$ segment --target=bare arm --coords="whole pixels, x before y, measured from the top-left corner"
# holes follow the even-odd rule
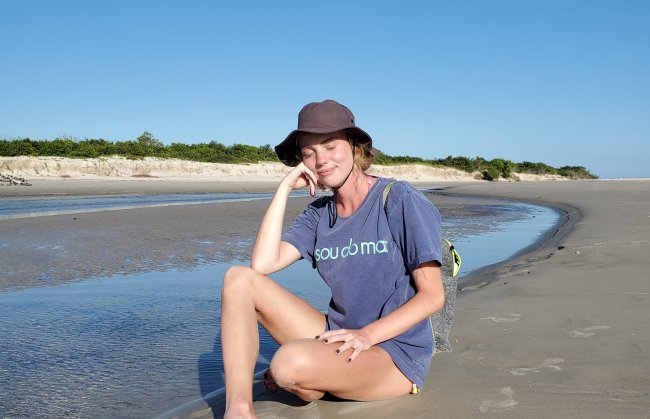
[[[412,272],[417,291],[415,295],[403,305],[388,315],[368,325],[362,329],[370,336],[373,345],[397,336],[442,308],[445,300],[440,267],[434,262],[429,262],[421,265]]]
[[[442,308],[445,300],[440,267],[434,262],[428,262],[419,266],[412,272],[417,291],[411,299],[390,314],[371,323],[359,330],[347,330],[343,329],[326,332],[317,338],[329,342],[344,342],[344,344],[337,348],[340,353],[352,347],[356,350],[351,354],[349,361],[353,360],[361,351],[366,350],[372,346],[397,336]]]
[[[281,241],[282,229],[288,196],[293,189],[298,189],[309,186],[311,195],[314,196],[315,192],[316,178],[312,172],[301,163],[280,181],[273,198],[264,216],[254,245],[250,264],[251,268],[264,275],[279,271],[300,259],[301,255],[293,245]]]

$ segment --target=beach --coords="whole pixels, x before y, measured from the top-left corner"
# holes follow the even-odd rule
[[[650,293],[648,253],[650,249],[650,180],[621,181],[492,183],[447,185],[444,193],[506,198],[556,206],[566,210],[566,221],[540,245],[510,260],[475,272],[468,278],[475,286],[460,291],[451,337],[453,352],[435,356],[426,386],[419,395],[378,402],[362,403],[321,400],[303,406],[287,395],[266,395],[258,384],[255,406],[258,416],[271,418],[334,417],[373,418],[377,417],[532,418],[644,418],[650,415]],[[216,395],[209,408],[204,402],[183,407],[164,417],[218,417],[224,408]]]
[[[256,384],[256,408],[260,417],[509,417],[647,417],[650,412],[650,328],[647,324],[650,308],[647,255],[650,248],[650,180],[543,182],[482,182],[448,181],[420,185],[436,189],[436,201],[453,210],[457,197],[478,196],[487,201],[498,198],[559,207],[566,215],[559,226],[540,242],[506,262],[484,268],[467,276],[457,302],[455,323],[451,337],[453,352],[435,356],[427,383],[420,394],[387,401],[362,403],[322,400],[305,406],[285,394],[265,395]],[[262,200],[243,203],[173,206],[0,220],[0,237],[16,240],[17,245],[2,250],[2,266],[12,266],[13,279],[6,273],[0,278],[2,289],[54,285],[27,273],[46,272],[60,283],[95,275],[109,275],[164,267],[189,268],[209,258],[222,257],[224,261],[245,260],[267,202]],[[185,179],[44,179],[30,187],[0,187],[0,196],[39,196],[246,191],[274,190],[276,179],[254,182],[245,180],[226,182]],[[217,417],[222,413],[221,396],[214,394],[192,404],[182,406],[165,417]],[[54,237],[67,243],[67,254],[56,254],[56,240],[26,255],[19,241],[31,242],[40,237]],[[311,198],[290,199],[286,219],[287,226]],[[76,240],[66,239],[73,231],[85,231],[84,240],[71,248]],[[113,236],[103,233],[106,225],[112,226]],[[18,283],[19,277],[30,278],[31,283]]]

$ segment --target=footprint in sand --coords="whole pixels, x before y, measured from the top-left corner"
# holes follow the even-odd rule
[[[510,318],[505,318],[490,316],[492,317],[485,317],[479,319],[483,320],[490,320],[496,323],[512,323],[518,321],[522,315],[522,314],[513,313],[509,315],[513,317]]]
[[[525,375],[529,373],[539,373],[543,369],[552,369],[557,371],[561,371],[562,367],[558,365],[564,362],[564,359],[558,358],[548,358],[543,361],[540,365],[532,367],[517,368],[510,371],[511,374],[520,376]]]
[[[505,387],[500,390],[500,393],[506,396],[506,400],[501,401],[497,401],[487,400],[482,402],[479,408],[480,411],[484,413],[489,412],[499,412],[511,409],[515,407],[519,403],[514,400],[514,392],[511,387]]]
[[[593,336],[597,333],[593,333],[593,331],[598,330],[606,330],[611,328],[608,326],[594,326],[592,327],[576,330],[575,330],[568,332],[569,336],[574,337],[588,337]]]

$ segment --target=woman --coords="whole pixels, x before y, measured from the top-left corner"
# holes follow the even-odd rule
[[[226,382],[226,418],[255,417],[252,402],[252,379],[259,348],[258,321],[280,345],[271,362],[270,374],[277,385],[306,401],[317,400],[327,392],[341,398],[355,400],[378,400],[416,392],[426,379],[434,344],[427,317],[444,306],[444,297],[440,269],[440,217],[436,208],[418,191],[405,182],[394,183],[384,205],[383,193],[390,180],[365,175],[375,153],[370,136],[355,125],[353,112],[334,101],[307,104],[299,113],[298,126],[275,150],[281,160],[293,168],[280,183],[262,222],[253,250],[250,267],[232,267],[225,275],[222,296],[222,319],[221,334]],[[267,277],[302,258],[309,260],[330,287],[333,296],[326,316]],[[286,204],[290,191],[306,187],[314,197],[316,187],[332,189],[333,196],[314,200],[284,236],[282,228]]]

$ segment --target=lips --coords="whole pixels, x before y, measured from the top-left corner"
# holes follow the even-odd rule
[[[330,168],[326,169],[317,171],[318,176],[323,177],[327,176],[333,172],[334,168]]]

